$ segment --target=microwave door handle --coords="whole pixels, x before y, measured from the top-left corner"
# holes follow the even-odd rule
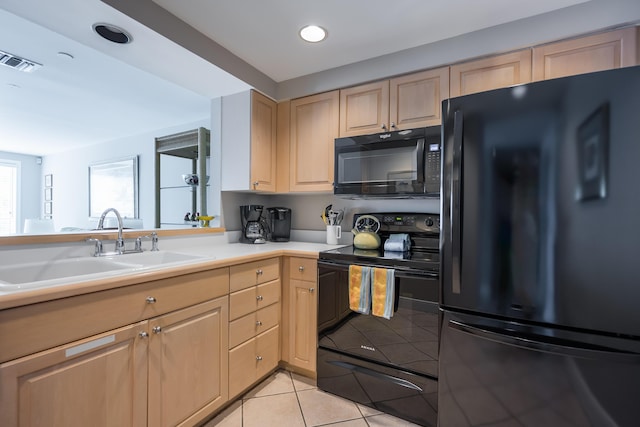
[[[462,179],[463,121],[463,112],[458,110],[454,114],[453,156],[452,163],[452,175],[450,179],[450,207],[449,211],[450,217],[450,235],[452,255],[452,292],[459,295],[461,291],[461,268],[462,270],[461,236],[462,184]]]
[[[418,183],[423,184],[426,182],[426,165],[425,167],[426,162],[425,153],[425,138],[420,138],[417,142],[417,160],[418,158],[417,167],[418,167],[417,174]]]

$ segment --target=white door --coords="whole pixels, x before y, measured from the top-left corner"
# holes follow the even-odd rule
[[[0,234],[13,234],[17,232],[17,205],[18,183],[18,171],[19,163],[2,160],[0,163]]]

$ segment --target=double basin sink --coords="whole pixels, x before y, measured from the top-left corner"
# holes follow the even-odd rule
[[[90,280],[125,273],[149,270],[160,266],[165,267],[174,264],[182,264],[206,260],[199,256],[168,251],[134,253],[101,257],[83,257],[60,259],[47,262],[29,262],[7,266],[0,266],[0,292],[2,292],[40,288],[84,280]]]

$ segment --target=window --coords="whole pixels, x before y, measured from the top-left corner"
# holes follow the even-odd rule
[[[18,205],[17,198],[19,193],[18,188],[19,183],[18,180],[20,163],[6,160],[0,160],[0,234],[13,234],[17,232],[17,209]]]

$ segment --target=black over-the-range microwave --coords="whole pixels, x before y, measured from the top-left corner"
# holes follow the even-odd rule
[[[441,154],[441,126],[394,131],[376,134],[336,138],[335,143],[334,184],[334,194],[343,197],[363,198],[370,197],[438,197],[440,192]]]

